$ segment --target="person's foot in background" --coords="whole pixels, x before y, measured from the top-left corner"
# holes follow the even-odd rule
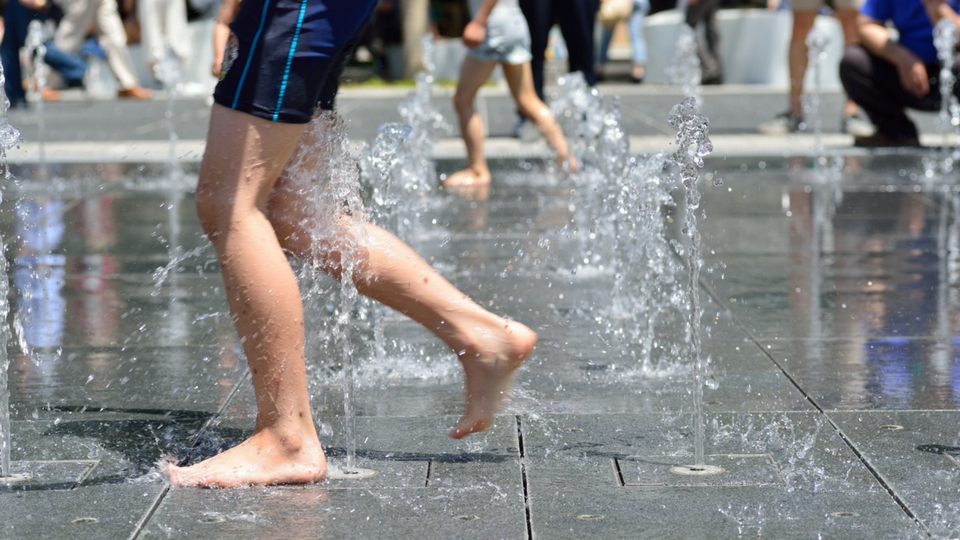
[[[117,93],[117,98],[136,99],[148,99],[152,97],[152,92],[148,89],[138,86],[124,89],[119,89]]]

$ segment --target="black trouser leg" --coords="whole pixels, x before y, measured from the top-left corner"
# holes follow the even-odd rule
[[[698,33],[697,38],[698,54],[701,64],[703,81],[718,81],[722,76],[721,62],[719,55],[719,44],[720,38],[716,22],[716,16],[721,0],[701,0],[697,3],[688,6],[686,14],[686,23],[696,31],[698,24],[702,21],[705,25],[705,39],[701,39]]]
[[[557,14],[559,18],[559,24],[567,47],[569,67],[570,72],[581,72],[588,85],[594,86],[596,82],[594,44],[593,34],[598,6],[598,0],[557,0]]]
[[[918,97],[906,91],[901,84],[896,67],[888,62],[871,54],[860,45],[852,45],[847,47],[840,65],[840,78],[847,95],[863,109],[877,128],[878,132],[895,139],[906,139],[919,137],[916,127],[905,113],[906,108],[930,111],[938,110],[940,106],[939,73],[939,64],[930,64],[926,65],[930,81],[930,91],[924,96]]]
[[[553,23],[553,0],[519,0],[520,8],[526,18],[531,38],[531,51],[532,55],[531,66],[535,88],[538,96],[543,100],[543,74],[545,55],[550,29]]]

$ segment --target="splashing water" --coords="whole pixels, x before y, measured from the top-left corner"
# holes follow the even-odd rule
[[[621,382],[627,377],[666,376],[688,371],[689,365],[674,361],[683,356],[683,346],[671,338],[677,322],[687,314],[688,302],[680,275],[684,268],[675,252],[676,242],[668,239],[668,226],[664,210],[677,206],[671,194],[676,187],[675,173],[665,170],[673,161],[664,154],[632,158],[629,153],[629,141],[622,124],[619,99],[613,98],[605,109],[601,93],[587,87],[578,73],[559,81],[560,95],[550,104],[567,132],[577,134],[584,167],[571,177],[576,187],[572,204],[573,218],[558,232],[565,237],[573,237],[578,245],[570,262],[570,274],[594,278],[598,273],[611,273],[613,278],[612,302],[609,307],[598,309],[593,297],[574,300],[574,310],[600,325],[600,330],[621,348],[620,357],[633,360],[625,365],[608,364],[606,371]]]
[[[673,85],[681,86],[685,95],[694,99],[698,107],[702,105],[702,71],[698,53],[698,48],[696,32],[689,25],[680,24],[676,53],[671,67],[667,69],[667,77]]]
[[[452,129],[432,103],[432,96],[435,83],[433,75],[435,67],[432,61],[433,39],[426,34],[421,41],[423,70],[416,74],[416,88],[398,105],[398,112],[404,123],[389,123],[382,125],[372,146],[366,145],[360,161],[361,176],[360,181],[369,202],[368,209],[372,222],[410,242],[413,238],[422,237],[420,218],[432,200],[428,195],[434,190],[435,166],[432,156],[435,141],[440,133],[450,133]],[[373,329],[374,355],[379,362],[386,359],[386,346],[383,329],[386,308],[364,298],[365,311],[369,314]]]
[[[355,385],[354,351],[350,338],[350,320],[358,294],[353,278],[361,251],[366,243],[365,212],[361,198],[357,161],[351,157],[343,119],[332,112],[324,111],[310,123],[284,172],[285,177],[281,190],[285,190],[288,199],[297,201],[298,207],[285,215],[296,221],[291,224],[306,232],[309,237],[305,263],[301,273],[318,274],[323,270],[340,270],[340,305],[333,331],[333,338],[342,355],[342,376],[344,400],[344,439],[346,443],[346,468],[353,468],[356,459],[355,416],[353,396]],[[318,279],[314,279],[304,296],[305,303],[325,298],[327,291]],[[321,251],[339,253],[339,262],[325,260]]]
[[[591,228],[591,236],[598,236],[610,238],[610,242],[603,242],[611,249],[595,251],[601,256],[601,262],[608,261],[612,271],[616,273],[618,259],[616,245],[617,230],[616,223],[618,215],[617,206],[618,195],[629,161],[629,141],[622,120],[619,97],[614,97],[600,118],[602,122],[600,130],[589,146],[591,150],[585,160],[594,164],[600,177],[593,186],[596,197],[595,207],[600,211],[594,215],[595,222]]]
[[[573,237],[579,244],[569,262],[571,274],[589,275],[610,270],[612,252],[607,252],[613,242],[602,242],[607,238],[612,238],[612,186],[617,176],[603,173],[618,168],[622,172],[627,156],[627,138],[620,125],[619,105],[615,101],[609,110],[605,109],[601,93],[595,88],[589,87],[580,71],[558,78],[556,98],[551,101],[550,106],[570,144],[570,151],[581,165],[580,171],[569,176],[575,186],[575,199],[572,204],[573,215],[561,231],[561,235]],[[590,311],[589,302],[581,302],[576,308]]]
[[[372,145],[366,143],[360,159],[360,180],[370,219],[375,224],[393,233],[412,245],[416,240],[429,237],[421,221],[429,209],[439,201],[430,196],[435,188],[436,170],[432,156],[435,141],[441,133],[449,134],[452,130],[432,102],[434,85],[433,38],[428,35],[421,40],[423,49],[422,62],[424,69],[416,74],[416,88],[397,106],[402,123],[388,123],[381,126]],[[403,345],[393,340],[393,348],[388,355],[384,328],[390,309],[370,299],[363,297],[357,317],[369,324],[372,331],[372,361],[365,365],[363,375],[379,379],[396,375],[397,365],[390,358],[406,358],[411,351],[398,350]],[[403,369],[419,369],[417,360],[403,361]]]
[[[419,186],[405,184],[405,164],[412,162],[419,162],[420,157],[405,142],[412,131],[412,127],[394,123],[381,125],[373,145],[368,147],[361,156],[360,165],[360,180],[367,197],[369,214],[373,223],[385,229],[395,232],[400,228],[398,208],[402,202],[417,199],[417,195],[409,191]],[[383,328],[386,308],[370,300],[365,298],[364,305],[369,314],[374,335],[373,340],[374,353],[377,363],[385,361],[387,357],[386,344]]]
[[[940,81],[939,88],[941,96],[941,105],[939,117],[940,125],[944,139],[944,150],[945,156],[942,164],[945,172],[951,171],[953,162],[958,155],[955,147],[954,156],[950,156],[949,134],[952,126],[955,135],[960,136],[960,104],[954,94],[954,86],[956,82],[956,78],[953,72],[957,44],[960,39],[960,29],[948,18],[942,18],[934,28],[934,44],[937,50],[941,66],[939,77]]]
[[[603,98],[599,90],[588,85],[581,72],[572,72],[557,79],[557,95],[550,103],[550,107],[560,125],[570,144],[570,151],[586,171],[592,168],[591,158],[586,155],[588,149],[604,129],[604,113]]]
[[[413,238],[422,235],[422,225],[419,220],[431,202],[430,195],[435,188],[431,179],[436,178],[434,164],[430,156],[436,135],[433,128],[425,127],[422,122],[416,120],[412,110],[424,110],[420,103],[415,102],[412,95],[406,103],[412,124],[387,124],[382,126],[374,143],[362,156],[361,165],[363,186],[374,199],[371,209],[373,220],[403,238]]]
[[[176,148],[178,137],[176,131],[175,112],[175,102],[182,90],[183,84],[182,67],[180,58],[176,55],[171,45],[167,43],[164,56],[156,61],[153,66],[153,73],[155,77],[163,86],[167,93],[167,108],[164,114],[168,130],[169,149],[168,164],[171,179],[175,179],[178,175]]]
[[[35,96],[38,125],[39,159],[41,166],[45,163],[45,127],[43,90],[46,86],[47,78],[47,67],[44,61],[46,54],[46,38],[43,22],[35,19],[29,23],[24,43],[24,50],[26,57],[29,61],[29,75],[33,82],[30,91]]]
[[[433,74],[432,54],[433,44],[432,38],[428,35],[422,38],[424,71],[416,73],[416,88],[398,105],[398,112],[404,125],[409,126],[410,131],[405,138],[409,153],[405,156],[403,166],[399,168],[397,181],[404,191],[415,196],[409,198],[406,209],[413,219],[406,218],[394,232],[402,238],[418,236],[420,224],[418,219],[425,205],[429,204],[429,194],[434,191],[437,175],[432,158],[434,143],[440,134],[449,134],[452,129],[432,102],[433,89],[435,85]]]
[[[701,239],[697,226],[696,213],[700,206],[700,194],[697,184],[699,176],[698,171],[703,165],[703,157],[712,152],[712,144],[708,137],[708,118],[700,113],[694,98],[688,98],[672,109],[669,118],[670,124],[678,129],[677,140],[678,149],[673,156],[680,168],[680,177],[684,190],[685,208],[682,233],[690,240],[686,250],[686,258],[689,274],[687,289],[689,301],[689,312],[686,333],[686,341],[689,346],[695,369],[694,380],[695,443],[695,465],[703,465],[703,440],[704,434],[702,402],[703,398],[704,370],[700,339],[700,320],[702,312],[699,294],[699,275],[702,264]]]
[[[11,430],[9,403],[8,372],[10,362],[7,351],[7,345],[11,338],[11,332],[9,327],[6,323],[10,308],[8,297],[9,287],[7,277],[8,271],[6,257],[0,257],[0,276],[4,276],[0,281],[0,319],[3,323],[0,327],[0,477],[10,476]],[[4,247],[0,241],[0,252]]]
[[[396,223],[398,205],[402,203],[410,190],[418,188],[418,184],[405,184],[403,166],[409,161],[415,161],[419,159],[410,145],[405,144],[413,130],[412,127],[396,123],[389,123],[381,126],[373,145],[368,147],[362,154],[360,164],[362,186],[368,195],[370,215],[373,222],[395,232],[399,224]]]
[[[673,251],[669,240],[664,210],[674,207],[676,203],[671,195],[671,179],[665,170],[667,155],[660,153],[645,159],[636,161],[628,170],[618,195],[616,210],[617,226],[616,234],[618,262],[613,295],[613,320],[619,322],[614,328],[615,335],[628,347],[624,353],[633,358],[635,368],[640,375],[668,374],[677,369],[677,365],[662,366],[653,353],[659,348],[665,358],[674,359],[680,351],[667,348],[668,341],[657,336],[682,315],[686,302],[679,277],[683,268]],[[628,346],[632,344],[640,344],[640,350]]]
[[[827,55],[826,50],[830,42],[829,36],[814,24],[805,39],[808,49],[808,63],[813,69],[813,92],[808,92],[804,103],[805,117],[811,119],[815,138],[815,146],[816,162],[819,167],[826,165],[826,160],[823,155],[824,151],[822,131],[821,104],[822,86],[822,67]],[[809,122],[805,125],[810,126]]]
[[[607,330],[625,346],[624,355],[634,360],[629,369],[645,375],[654,374],[652,355],[656,340],[656,328],[661,316],[685,302],[678,293],[676,276],[681,269],[667,239],[663,208],[674,205],[665,171],[666,155],[660,153],[648,158],[630,159],[628,138],[622,124],[619,99],[614,98],[603,117],[603,129],[591,146],[602,181],[599,185],[600,212],[592,212],[598,222],[592,229],[612,239],[610,258],[614,273],[613,303],[607,317]],[[639,352],[635,347],[636,343],[641,345]]]
[[[9,297],[9,285],[7,262],[6,256],[0,256],[0,324],[0,477],[6,477],[11,475],[10,464],[10,454],[12,447],[9,401],[8,372],[10,362],[7,350],[7,346],[12,336],[11,330],[7,322],[10,310]],[[5,179],[10,179],[10,174],[6,158],[6,152],[20,143],[20,132],[7,122],[7,111],[10,105],[9,100],[4,91],[5,78],[3,74],[2,66],[0,66],[0,160]],[[2,237],[0,237],[0,255],[6,251]]]

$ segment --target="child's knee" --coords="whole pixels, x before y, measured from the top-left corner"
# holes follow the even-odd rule
[[[200,223],[204,232],[207,236],[212,238],[215,233],[221,229],[221,222],[230,215],[229,207],[231,203],[228,199],[205,183],[199,182],[195,197],[195,204]]]
[[[459,113],[471,111],[473,107],[473,99],[459,92],[455,92],[452,99],[454,109]]]
[[[516,104],[521,115],[538,123],[543,120],[552,117],[552,113],[545,103],[544,103],[538,99],[518,99]]]

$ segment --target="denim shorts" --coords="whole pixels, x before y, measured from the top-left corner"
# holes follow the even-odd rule
[[[487,21],[485,40],[478,46],[467,51],[467,55],[477,60],[488,61],[513,65],[523,64],[532,60],[530,35],[526,20],[519,8],[506,7],[494,9],[490,14]]]

